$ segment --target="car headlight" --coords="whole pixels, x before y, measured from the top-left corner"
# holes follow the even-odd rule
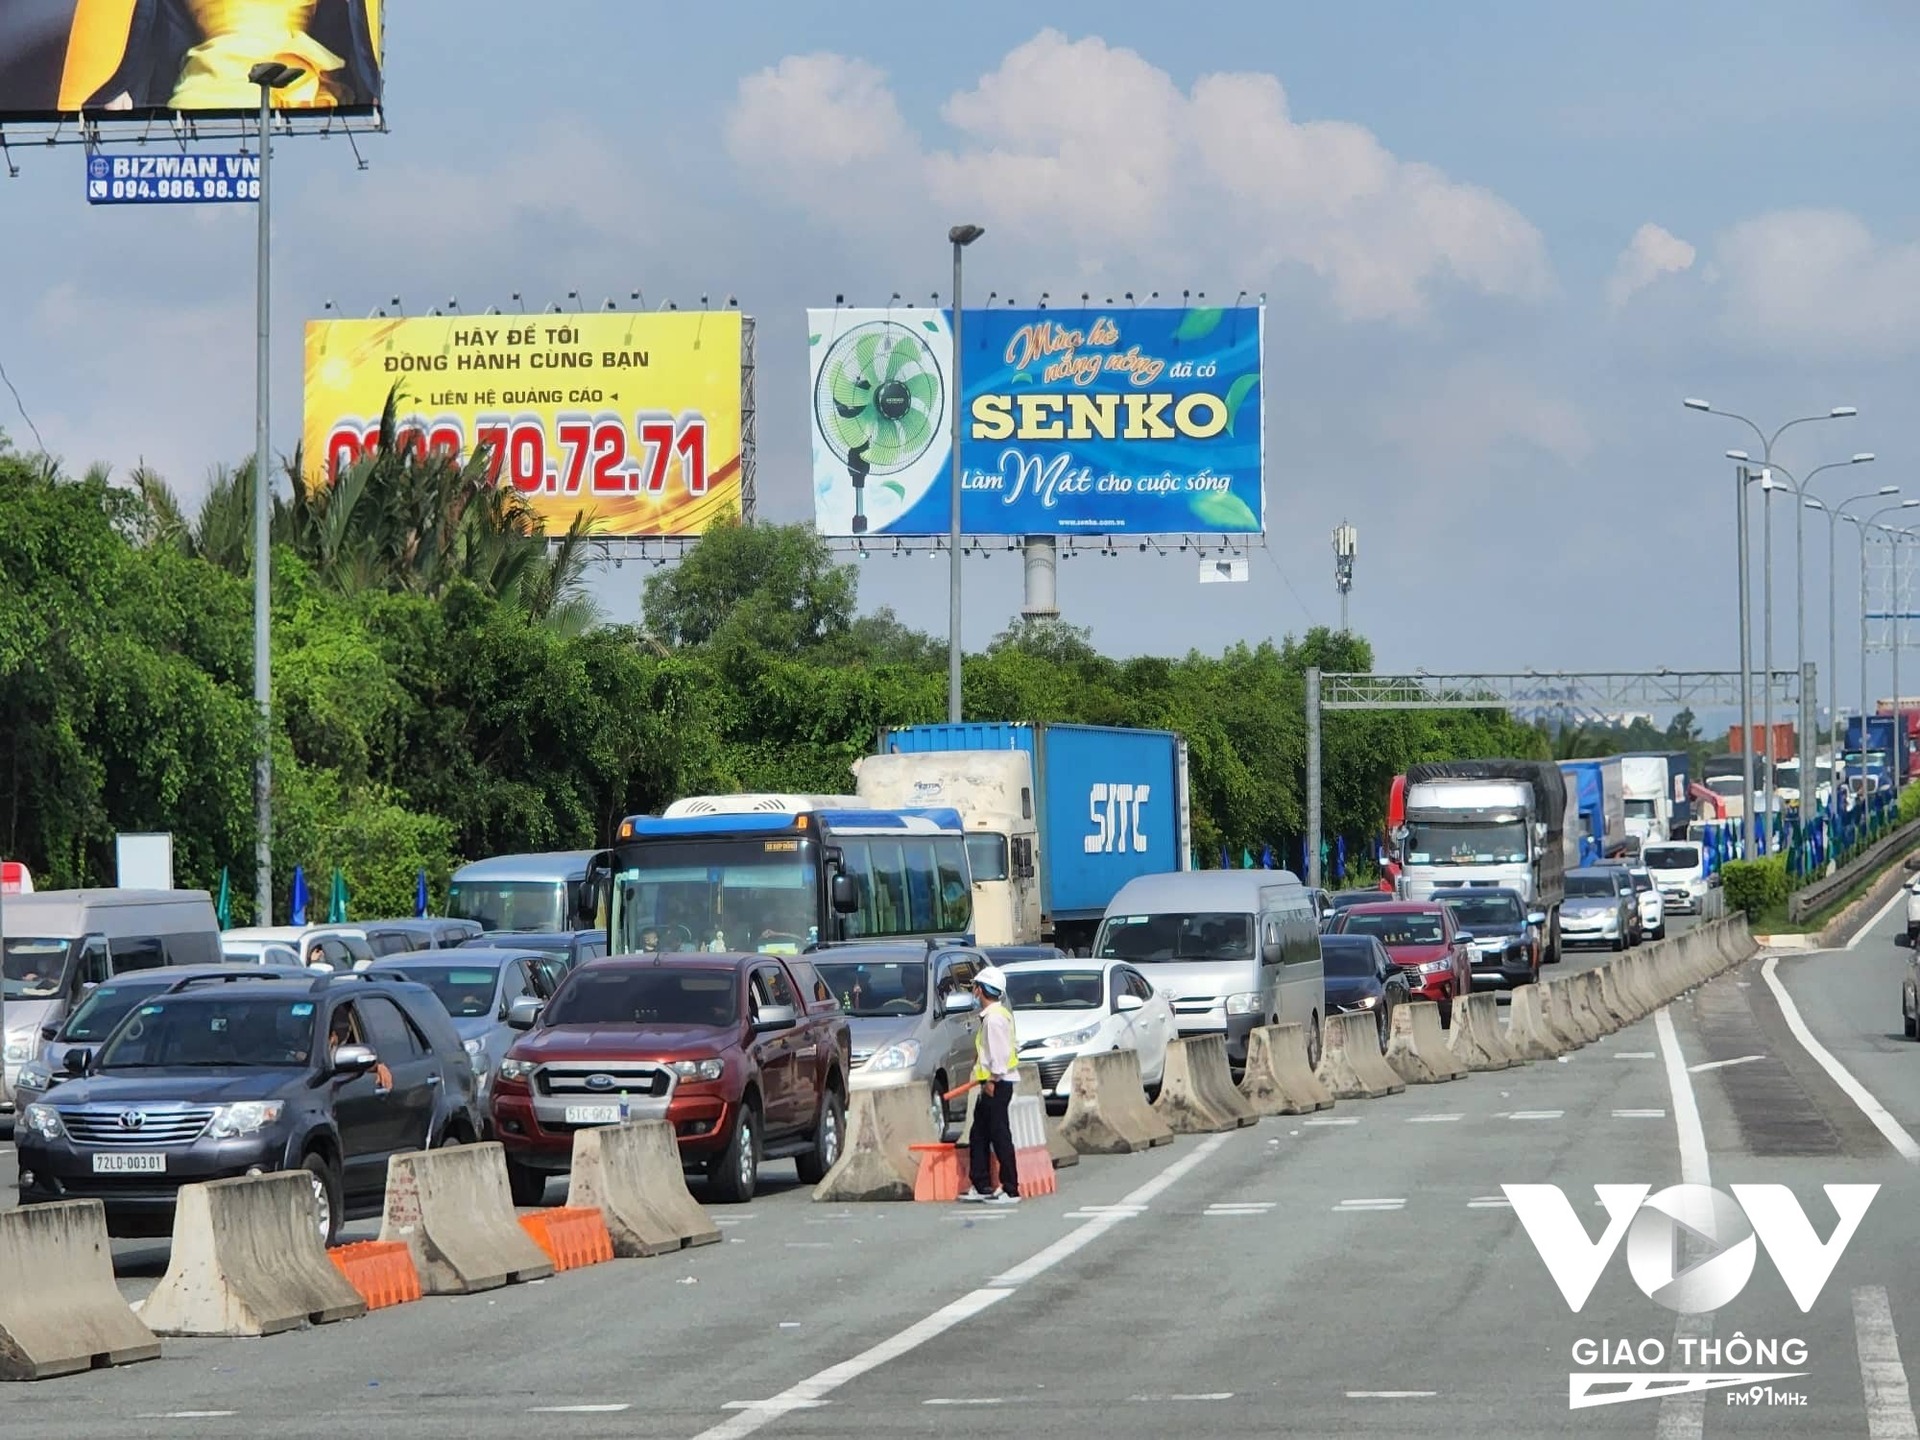
[[[4,1063],[18,1065],[34,1059],[34,1046],[31,1040],[25,1039],[7,1038],[4,1047]]]
[[[1092,1042],[1098,1035],[1102,1027],[1102,1022],[1096,1022],[1074,1031],[1050,1037],[1044,1043],[1045,1047],[1050,1049],[1075,1048]]]
[[[476,1077],[483,1077],[489,1074],[491,1066],[484,1038],[470,1038],[463,1041],[463,1046],[469,1058],[471,1068]]]
[[[56,1109],[49,1105],[35,1103],[25,1107],[22,1117],[29,1129],[38,1137],[50,1141],[64,1138],[66,1134],[64,1126]]]
[[[1378,1007],[1380,1000],[1379,996],[1367,995],[1354,1002],[1354,1009],[1373,1009]]]
[[[1443,958],[1420,963],[1415,969],[1419,974],[1442,974],[1451,972],[1455,966],[1452,958]]]
[[[917,1063],[920,1052],[919,1041],[910,1039],[895,1042],[875,1052],[862,1067],[869,1071],[885,1071],[910,1069]]]
[[[530,1079],[536,1067],[535,1062],[506,1057],[499,1065],[498,1074],[500,1079],[510,1081],[525,1081]]]
[[[1260,1010],[1262,998],[1259,992],[1246,992],[1227,996],[1225,1012],[1228,1016],[1255,1014]]]
[[[256,1133],[280,1119],[284,1111],[284,1101],[251,1101],[225,1104],[217,1107],[210,1122],[208,1133],[215,1139],[232,1138]]]
[[[716,1058],[697,1060],[681,1060],[673,1063],[672,1068],[678,1077],[685,1080],[706,1081],[719,1080],[724,1075],[725,1064],[723,1059]]]
[[[40,1092],[44,1092],[52,1087],[53,1081],[52,1073],[49,1067],[39,1060],[33,1060],[22,1066],[15,1078],[16,1086]]]

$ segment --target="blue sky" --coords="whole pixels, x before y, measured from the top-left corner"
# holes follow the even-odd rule
[[[1796,430],[1780,457],[1795,469],[1871,449],[1874,465],[1820,480],[1831,499],[1890,483],[1920,494],[1906,414],[1920,371],[1918,11],[1898,0],[1829,3],[1220,5],[979,3],[954,9],[737,3],[724,9],[585,0],[547,8],[489,0],[394,0],[388,20],[388,135],[363,140],[364,173],[340,140],[284,142],[276,152],[276,440],[298,438],[299,323],[329,302],[360,315],[397,293],[414,314],[457,294],[463,306],[644,293],[652,304],[735,294],[760,323],[761,513],[800,519],[807,504],[804,308],[945,290],[950,222],[988,226],[968,258],[969,293],[1267,292],[1268,544],[1244,586],[1198,586],[1191,558],[1081,558],[1061,567],[1062,608],[1112,652],[1215,650],[1335,618],[1329,531],[1344,518],[1361,530],[1353,616],[1387,668],[1724,668],[1734,664],[1730,466],[1719,457],[1744,434],[1679,406],[1689,393],[1766,420],[1856,405],[1860,419]],[[252,214],[238,209],[88,209],[77,150],[16,152],[23,175],[0,185],[12,289],[0,311],[0,354],[49,446],[75,464],[153,462],[189,492],[251,448]],[[945,628],[944,567],[878,558],[865,565],[862,596],[931,631]],[[967,642],[981,645],[1019,608],[1016,560],[968,563]],[[1812,629],[1825,665],[1825,522],[1810,530]],[[1790,512],[1778,511],[1781,646],[1790,660]],[[602,585],[610,614],[632,617],[640,567],[630,563]],[[1851,636],[1856,576],[1843,544],[1841,634]],[[1856,687],[1855,654],[1842,650],[1843,693]],[[27,437],[3,395],[0,426]]]

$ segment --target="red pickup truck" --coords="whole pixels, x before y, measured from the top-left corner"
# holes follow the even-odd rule
[[[495,1077],[491,1105],[496,1137],[504,1145],[515,1204],[538,1204],[550,1175],[568,1170],[576,1130],[629,1118],[662,1116],[673,1125],[686,1169],[705,1175],[712,1199],[735,1203],[752,1199],[762,1161],[793,1157],[802,1181],[818,1181],[838,1158],[844,1138],[851,1032],[837,999],[803,958],[776,955],[668,953],[602,958],[573,969],[545,1005],[529,997],[515,1004],[508,1023],[526,1032],[507,1052]]]

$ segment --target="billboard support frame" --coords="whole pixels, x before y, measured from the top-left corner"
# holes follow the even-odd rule
[[[741,524],[748,527],[755,522],[757,507],[757,415],[755,402],[757,351],[755,322],[752,316],[741,313],[741,381],[740,424]]]

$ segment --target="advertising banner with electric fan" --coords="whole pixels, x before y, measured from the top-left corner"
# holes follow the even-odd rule
[[[388,395],[398,386],[394,446],[468,457],[485,445],[491,478],[520,492],[552,534],[564,531],[582,514],[595,534],[625,538],[702,535],[717,519],[742,515],[742,315],[729,311],[447,316],[309,322],[305,342],[304,467],[317,483],[330,483],[340,472],[378,450]]]
[[[1264,426],[1261,366],[1264,311],[1261,307],[1128,309],[1108,310],[970,309],[964,313],[961,379],[962,532],[986,536],[1097,534],[1258,534],[1264,531]],[[814,505],[817,529],[828,536],[940,536],[949,532],[954,345],[950,310],[842,309],[808,311]]]

